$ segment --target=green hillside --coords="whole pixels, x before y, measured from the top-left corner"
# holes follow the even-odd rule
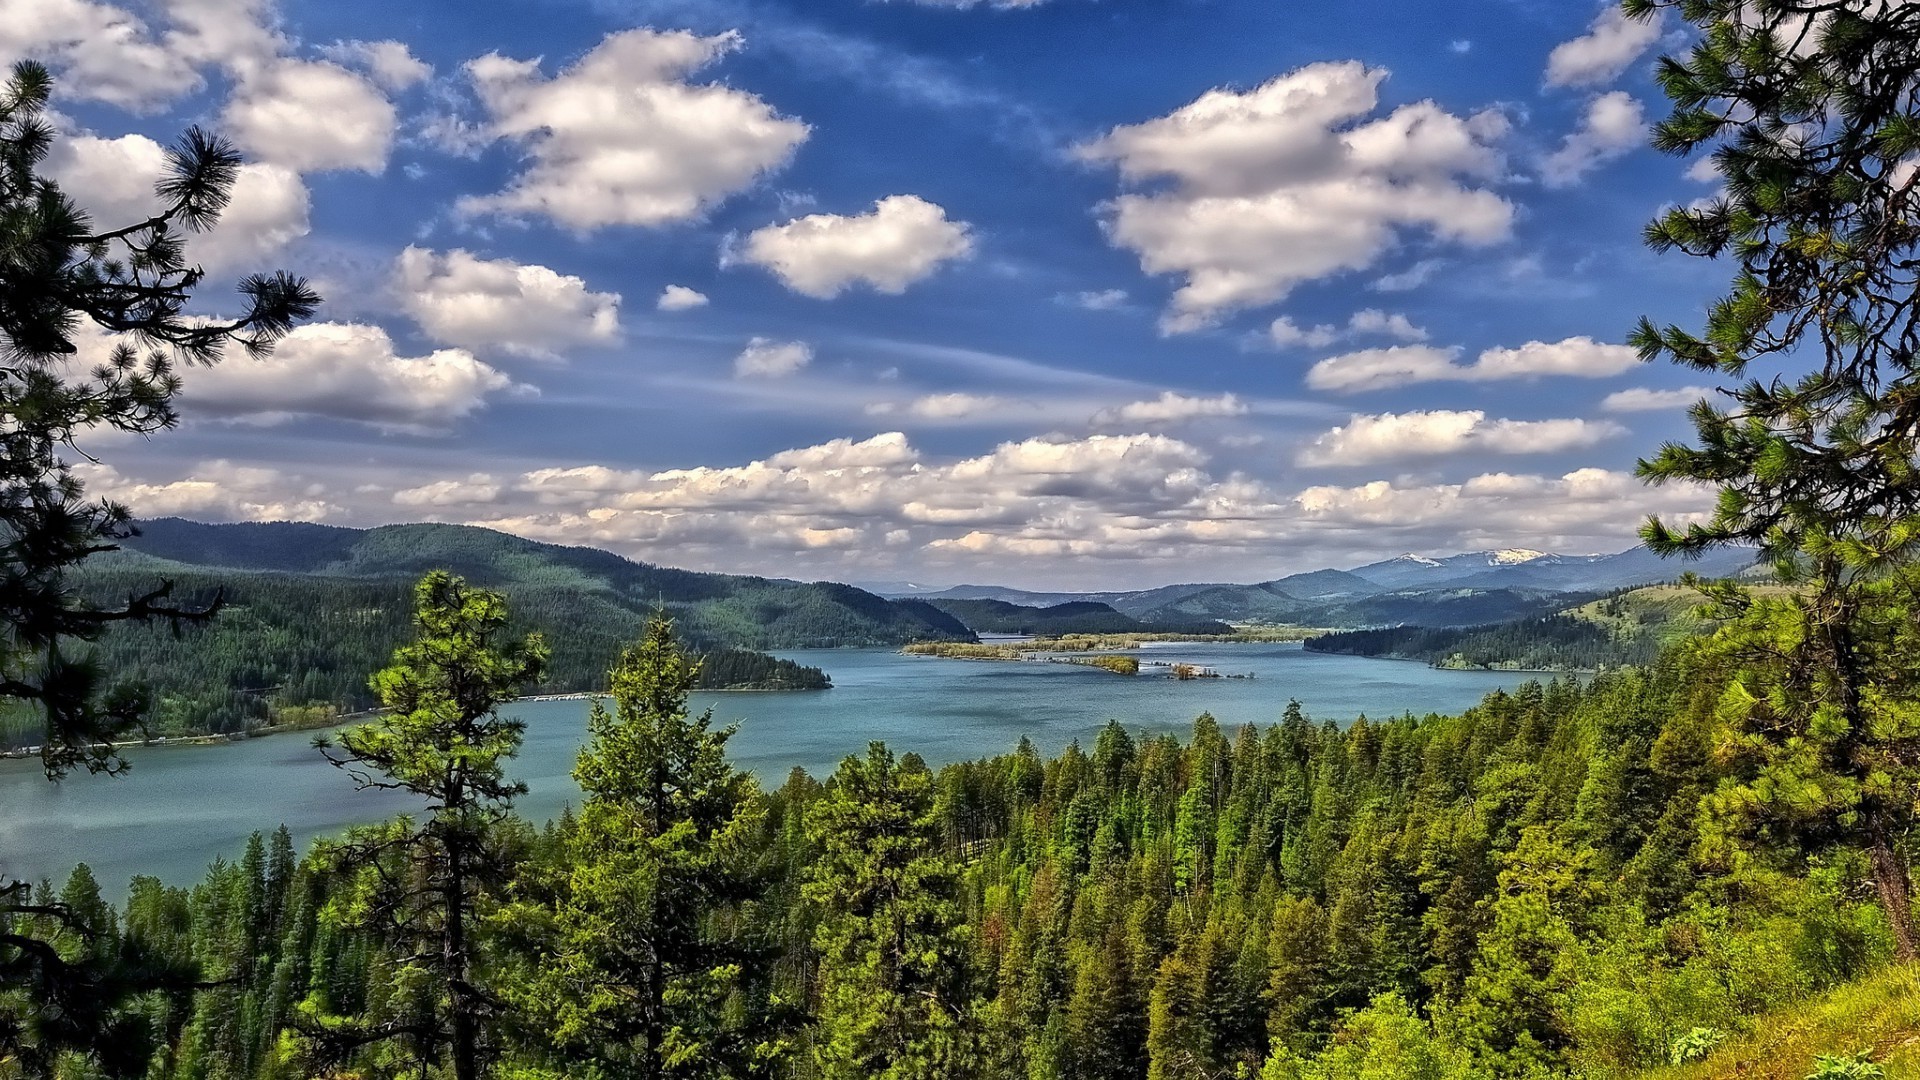
[[[366,531],[294,524],[212,525],[166,520],[146,523],[125,550],[91,559],[78,578],[90,598],[107,605],[170,581],[179,600],[200,605],[222,596],[225,610],[210,624],[177,637],[164,627],[118,627],[101,643],[97,658],[107,671],[143,679],[157,696],[157,731],[169,734],[234,731],[271,721],[287,708],[321,703],[357,710],[373,703],[365,681],[409,632],[409,593],[414,580],[430,569],[449,569],[508,595],[517,622],[547,634],[554,651],[548,679],[536,692],[567,693],[599,689],[608,666],[658,608],[672,613],[683,636],[707,659],[704,688],[815,689],[831,685],[825,672],[764,655],[770,649],[900,645],[915,641],[971,641],[966,627],[925,603],[889,601],[847,586],[681,571],[627,560],[605,551],[543,544],[484,529],[443,525],[390,526]]]
[[[1029,607],[993,599],[933,599],[925,603],[954,617],[975,633],[1020,634],[1047,636],[1087,634],[1125,634],[1158,632],[1192,634],[1231,634],[1234,627],[1218,621],[1194,618],[1170,618],[1147,622],[1122,613],[1105,603],[1078,601],[1043,607]]]
[[[1650,664],[1666,646],[1700,631],[1706,624],[1695,614],[1701,595],[1694,589],[1674,584],[1631,589],[1544,615],[1473,626],[1406,625],[1329,633],[1306,642],[1309,651],[1421,661],[1440,667],[1527,670],[1596,670]]]

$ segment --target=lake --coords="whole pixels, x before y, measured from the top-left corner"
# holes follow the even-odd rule
[[[901,655],[890,650],[795,651],[780,655],[827,670],[836,688],[820,693],[699,693],[694,704],[741,726],[731,746],[735,760],[775,786],[797,765],[822,776],[875,738],[918,753],[934,765],[1009,752],[1023,734],[1049,755],[1077,737],[1085,747],[1109,718],[1150,733],[1188,731],[1195,716],[1208,711],[1226,727],[1275,722],[1290,698],[1297,698],[1315,720],[1458,712],[1494,689],[1516,685],[1532,676],[1507,672],[1440,671],[1415,663],[1307,653],[1295,644],[1164,643],[1138,650],[1141,660],[1194,663],[1254,679],[1176,680],[1143,676],[1132,678],[1065,664],[981,662]],[[348,777],[325,763],[303,733],[212,746],[144,747],[129,752],[132,772],[119,780],[77,774],[58,786],[46,782],[36,761],[0,761],[0,871],[15,878],[63,877],[76,862],[87,861],[110,894],[119,897],[134,874],[153,874],[172,884],[193,884],[215,857],[237,857],[249,832],[287,825],[299,843],[400,812],[409,805],[402,795],[355,791]],[[510,771],[530,786],[518,808],[531,820],[548,820],[578,794],[569,776],[584,731],[585,701],[519,702],[510,711],[527,722],[526,744]]]

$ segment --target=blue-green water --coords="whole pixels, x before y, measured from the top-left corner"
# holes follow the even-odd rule
[[[1202,711],[1228,726],[1272,723],[1293,697],[1316,719],[1458,712],[1496,688],[1514,685],[1528,677],[1509,673],[1437,671],[1418,664],[1306,653],[1296,645],[1163,644],[1140,650],[1141,659],[1190,662],[1256,678],[1179,681],[1149,677],[1129,678],[1087,668],[1053,664],[975,662],[904,656],[883,649],[783,653],[829,671],[836,688],[812,693],[718,693],[697,695],[696,707],[713,707],[717,719],[741,725],[731,746],[736,760],[775,785],[796,765],[823,776],[842,758],[877,738],[938,764],[1008,752],[1024,734],[1049,754],[1077,738],[1086,743],[1109,718],[1147,732],[1185,731]],[[177,885],[195,882],[215,856],[236,857],[249,831],[287,825],[300,842],[405,810],[402,796],[355,791],[348,777],[326,764],[303,735],[286,735],[215,746],[140,748],[129,753],[133,771],[119,780],[77,775],[57,786],[46,782],[35,761],[0,761],[0,872],[19,878],[60,877],[83,860],[116,896],[134,874],[152,874]],[[528,723],[526,743],[512,770],[530,786],[519,808],[526,817],[545,821],[578,793],[568,778],[583,731],[586,703],[579,701],[522,702],[512,710]]]

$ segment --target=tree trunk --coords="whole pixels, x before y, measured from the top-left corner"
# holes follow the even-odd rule
[[[448,980],[452,1063],[455,1080],[479,1080],[475,1006],[468,983],[467,947],[464,920],[465,867],[459,851],[449,849],[447,890],[445,894],[445,931],[443,941],[443,960]]]
[[[1907,867],[1892,843],[1880,811],[1870,813],[1868,824],[1869,852],[1879,898],[1894,933],[1897,958],[1905,964],[1920,959],[1920,941],[1917,941],[1911,901],[1911,885]]]

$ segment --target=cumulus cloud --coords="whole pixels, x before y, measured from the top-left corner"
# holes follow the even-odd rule
[[[1620,157],[1645,144],[1649,129],[1642,104],[1625,91],[1612,91],[1596,97],[1589,102],[1579,127],[1565,138],[1561,146],[1541,161],[1541,178],[1548,187],[1566,187],[1577,183],[1596,168]]]
[[[1714,393],[1710,387],[1689,386],[1671,389],[1632,388],[1610,394],[1600,403],[1603,410],[1614,413],[1656,411],[1689,407]]]
[[[754,337],[734,361],[734,371],[737,378],[778,378],[793,375],[810,364],[814,355],[811,346],[801,342],[779,342],[763,337]]]
[[[1583,468],[1558,477],[1489,473],[1459,483],[1425,484],[1381,480],[1349,487],[1317,486],[1291,493],[1241,474],[1210,472],[1208,454],[1188,442],[1152,433],[1007,441],[978,456],[932,460],[895,431],[865,440],[840,439],[739,465],[650,471],[593,465],[535,470],[504,486],[498,503],[477,504],[470,519],[546,539],[603,544],[642,554],[669,543],[682,558],[757,550],[780,560],[820,559],[829,568],[843,551],[869,568],[875,552],[895,551],[940,565],[988,566],[1008,556],[1161,562],[1173,574],[1226,557],[1265,567],[1283,550],[1291,559],[1333,562],[1375,550],[1525,544],[1546,548],[1627,545],[1640,514],[1652,511],[1684,520],[1711,507],[1711,492],[1688,484],[1649,490],[1625,473]]]
[[[480,350],[499,349],[520,355],[552,359],[563,349],[574,346],[612,344],[620,339],[619,294],[591,291],[582,278],[558,273],[544,266],[518,263],[506,259],[486,260],[459,248],[442,254],[409,245],[395,261],[394,288],[403,309],[436,342]]]
[[[1549,453],[1587,447],[1625,431],[1617,424],[1576,419],[1530,421],[1490,418],[1482,411],[1435,410],[1353,416],[1348,422],[1321,435],[1298,455],[1299,464],[1314,466],[1353,466],[1475,452],[1499,454]]]
[[[580,233],[612,225],[654,226],[702,217],[710,207],[784,165],[808,134],[807,124],[781,116],[759,96],[718,83],[692,85],[687,77],[740,46],[736,32],[704,37],[681,31],[638,29],[609,34],[596,48],[556,77],[543,77],[538,61],[513,60],[494,53],[470,62],[465,68],[489,114],[487,134],[519,143],[531,163],[502,192],[462,198],[458,209],[467,215],[541,216]]]
[[[188,236],[187,258],[215,274],[266,269],[265,261],[310,231],[310,193],[297,174],[283,166],[250,163],[240,166],[228,206],[213,231]],[[154,185],[166,175],[166,150],[155,141],[139,134],[110,139],[81,134],[58,138],[46,163],[48,174],[102,227],[119,227],[147,218],[161,209]]]
[[[137,15],[116,6],[82,0],[31,0],[6,4],[5,17],[0,19],[0,60],[10,64],[24,58],[42,59],[64,75],[58,86],[64,96],[101,101],[135,111],[151,111],[205,85],[193,61],[162,40]]]
[[[415,487],[395,491],[391,497],[393,504],[412,507],[433,508],[491,503],[500,498],[501,486],[490,474],[474,473],[463,479],[451,479],[436,481]]]
[[[377,326],[316,322],[298,327],[283,339],[270,356],[256,360],[236,351],[215,366],[184,371],[180,401],[189,415],[242,420],[252,423],[278,423],[300,416],[322,416],[392,430],[439,432],[483,407],[489,398],[508,391],[528,391],[463,349],[445,349],[419,357],[400,356],[387,332]]]
[[[280,58],[242,73],[221,116],[221,129],[253,159],[302,172],[353,169],[377,175],[385,167],[397,127],[397,111],[382,91],[366,78],[331,62]]]
[[[1177,423],[1203,418],[1244,416],[1249,412],[1248,406],[1231,392],[1214,397],[1188,396],[1164,390],[1157,398],[1134,402],[1099,412],[1093,418],[1093,423],[1102,426],[1121,424],[1162,424]]]
[[[705,306],[710,302],[706,295],[691,288],[673,284],[666,286],[656,302],[657,309],[662,311],[677,312]]]
[[[1139,255],[1144,271],[1184,277],[1161,324],[1168,333],[1199,329],[1232,311],[1277,302],[1302,283],[1369,267],[1405,233],[1423,233],[1437,240],[1479,246],[1505,239],[1513,222],[1514,206],[1481,185],[1498,177],[1504,164],[1495,146],[1509,125],[1497,111],[1461,118],[1427,100],[1372,119],[1385,70],[1351,62],[1311,64],[1244,93],[1217,89],[1164,117],[1118,128],[1079,149],[1084,158],[1117,164],[1123,179],[1136,184],[1170,179],[1167,190],[1125,193],[1107,205],[1109,239]]]
[[[1532,341],[1515,348],[1494,348],[1483,351],[1474,364],[1457,364],[1460,348],[1413,345],[1364,350],[1322,359],[1310,369],[1305,382],[1313,389],[1349,393],[1434,381],[1480,382],[1544,376],[1599,378],[1617,375],[1641,363],[1631,347],[1599,343],[1584,335],[1553,342]]]
[[[189,474],[176,480],[155,482],[128,477],[110,466],[84,462],[75,468],[90,492],[128,505],[138,517],[184,516],[200,520],[229,521],[321,521],[340,516],[344,509],[328,500],[325,486],[273,469],[242,466],[223,459],[200,463]]]
[[[432,77],[433,69],[431,65],[413,56],[407,44],[393,40],[369,41],[353,40],[334,43],[319,50],[323,55],[340,64],[361,68],[380,85],[392,91],[403,91]]]
[[[1648,512],[1682,522],[1702,518],[1713,504],[1712,490],[1702,485],[1680,483],[1650,489],[1628,472],[1583,467],[1558,477],[1502,473],[1481,474],[1463,482],[1425,485],[1379,480],[1349,487],[1319,485],[1300,492],[1293,501],[1305,527],[1355,533],[1379,529],[1392,535],[1440,535],[1460,547],[1493,546],[1525,538],[1548,538],[1529,542],[1549,550],[1575,538],[1630,538],[1634,524]]]
[[[974,245],[969,224],[948,220],[944,208],[913,195],[895,195],[878,200],[869,213],[852,216],[813,214],[779,225],[768,226],[750,233],[736,258],[769,270],[789,288],[806,296],[831,299],[857,283],[864,283],[882,293],[897,294],[934,273],[943,263],[970,256]]]
[[[1659,39],[1662,31],[1660,16],[1640,21],[1628,18],[1619,5],[1610,3],[1595,19],[1587,33],[1556,46],[1549,55],[1545,81],[1548,87],[1601,85],[1613,81]]]
[[[1279,317],[1269,326],[1268,337],[1275,346],[1281,348],[1323,348],[1345,338],[1368,336],[1387,336],[1403,341],[1424,341],[1430,336],[1425,329],[1415,325],[1404,315],[1370,308],[1354,313],[1344,328],[1324,324],[1302,327],[1286,316]]]

